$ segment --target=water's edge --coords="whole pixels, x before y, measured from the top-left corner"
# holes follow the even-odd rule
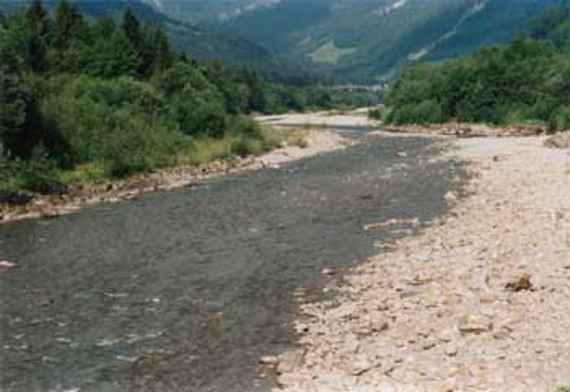
[[[295,316],[294,289],[311,286],[320,280],[322,268],[348,268],[378,252],[373,243],[408,235],[418,228],[401,226],[364,231],[364,225],[394,219],[420,219],[420,229],[447,211],[443,195],[460,186],[454,178],[464,175],[462,166],[451,161],[433,160],[444,146],[426,138],[392,137],[369,141],[358,146],[286,165],[282,169],[261,171],[210,180],[203,187],[151,194],[135,202],[96,206],[53,221],[28,221],[0,227],[0,257],[18,261],[19,268],[1,277],[2,360],[0,366],[2,391],[43,391],[78,388],[82,391],[189,391],[266,390],[269,385],[257,378],[257,359],[262,355],[281,352],[296,342],[289,325]]]

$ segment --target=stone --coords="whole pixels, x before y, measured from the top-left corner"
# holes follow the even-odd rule
[[[2,261],[0,261],[0,273],[5,272],[17,266],[15,265],[17,264],[4,260]]]
[[[445,349],[445,354],[450,357],[454,357],[457,355],[458,351],[458,349],[456,345],[448,345]]]
[[[451,192],[447,192],[444,196],[444,199],[449,202],[452,202],[457,201],[457,195],[453,192],[449,191]]]
[[[459,331],[463,334],[479,334],[492,331],[493,324],[489,319],[483,316],[469,315],[460,320],[458,326]]]
[[[281,374],[285,373],[289,373],[293,371],[297,368],[303,365],[304,359],[306,353],[305,349],[301,351],[293,351],[287,352],[283,354],[279,357],[279,362],[277,366],[277,371]]]
[[[515,281],[509,282],[505,285],[505,288],[510,291],[517,292],[524,291],[528,291],[533,289],[533,285],[531,281],[531,276],[527,273],[522,273]]]
[[[279,365],[279,358],[275,356],[263,356],[259,361],[259,363],[266,366],[270,366],[275,367]]]
[[[334,270],[330,268],[326,268],[322,270],[322,274],[325,275],[326,275],[330,276],[335,274],[336,273],[335,270]]]
[[[428,350],[430,350],[438,345],[437,344],[434,340],[428,340],[422,344],[422,348],[427,351]]]

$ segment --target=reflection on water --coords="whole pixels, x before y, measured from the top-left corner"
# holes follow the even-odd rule
[[[293,290],[316,281],[324,267],[347,267],[376,252],[373,242],[393,238],[397,233],[386,228],[364,232],[363,225],[390,219],[419,217],[425,223],[444,211],[443,195],[449,190],[456,166],[449,162],[428,163],[428,158],[437,152],[428,139],[387,138],[275,169],[217,179],[199,188],[152,194],[134,202],[99,206],[52,221],[30,221],[0,227],[0,257],[19,262],[17,268],[1,276],[1,365],[2,391],[46,391],[50,390],[111,391],[233,391],[265,390],[268,386],[256,380],[258,356],[278,352],[295,341],[289,329],[294,313]],[[396,153],[405,149],[406,159]]]

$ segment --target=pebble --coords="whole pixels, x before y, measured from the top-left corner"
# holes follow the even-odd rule
[[[16,264],[5,260],[1,261],[0,262],[0,273],[9,271],[10,270],[15,267],[16,267]]]
[[[260,364],[267,366],[277,366],[279,363],[280,362],[278,357],[274,356],[265,356],[260,359]]]

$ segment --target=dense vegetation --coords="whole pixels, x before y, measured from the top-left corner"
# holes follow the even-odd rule
[[[405,70],[388,95],[386,103],[394,109],[387,115],[387,121],[395,124],[418,123],[440,123],[452,120],[467,122],[481,122],[497,124],[530,123],[545,123],[552,132],[570,128],[570,6],[561,5],[551,9],[532,23],[529,36],[517,38],[512,44],[483,49],[471,56],[440,64],[417,64]]]
[[[48,13],[40,0],[35,0],[27,10],[0,20],[0,175],[0,189],[26,189],[40,192],[61,189],[67,182],[111,176],[122,176],[172,165],[200,163],[204,160],[222,158],[235,154],[258,153],[273,146],[257,124],[244,115],[253,112],[279,112],[316,107],[333,107],[343,103],[342,98],[334,97],[324,88],[292,87],[267,83],[253,71],[230,69],[218,63],[201,64],[173,50],[168,37],[162,27],[142,24],[131,10],[126,11],[119,23],[107,18],[100,18],[90,23],[71,2],[61,1],[52,15]]]

